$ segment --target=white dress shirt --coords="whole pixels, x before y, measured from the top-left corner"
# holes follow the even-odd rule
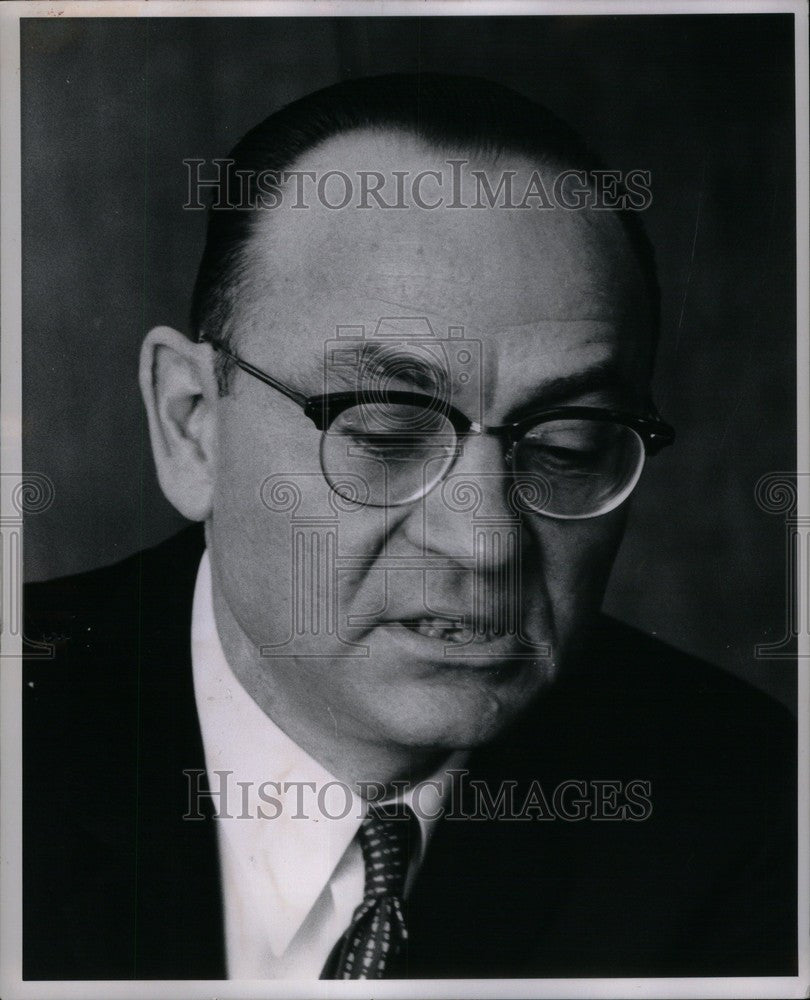
[[[364,862],[355,838],[368,805],[350,789],[339,782],[285,734],[259,707],[238,681],[223,653],[214,618],[209,557],[205,552],[198,571],[193,604],[191,641],[194,686],[209,784],[214,794],[223,892],[227,970],[230,979],[317,979],[336,941],[348,927],[364,893]],[[409,885],[420,863],[452,779],[445,772],[463,762],[464,754],[455,754],[429,779],[408,789],[401,799],[414,807],[421,831],[421,845],[409,871]]]

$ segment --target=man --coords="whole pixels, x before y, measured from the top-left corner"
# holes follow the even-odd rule
[[[294,103],[257,126],[233,151],[232,189],[213,211],[194,296],[192,338],[167,328],[152,329],[143,346],[141,380],[158,478],[167,497],[195,527],[114,567],[30,588],[26,636],[53,642],[56,661],[29,665],[25,690],[24,974],[30,978],[382,978],[791,974],[795,969],[794,732],[780,708],[721,672],[598,614],[643,461],[673,439],[649,396],[658,307],[651,252],[622,189],[600,190],[599,166],[564,125],[526,99],[482,80],[421,76],[346,82]]]

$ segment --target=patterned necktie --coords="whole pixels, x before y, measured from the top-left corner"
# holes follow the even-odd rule
[[[364,899],[355,911],[351,926],[334,948],[321,975],[320,979],[383,979],[387,965],[397,956],[407,936],[402,904],[410,854],[418,836],[414,814],[408,809],[400,806],[395,812],[379,807],[372,807],[363,822],[358,835],[365,865],[365,880]]]

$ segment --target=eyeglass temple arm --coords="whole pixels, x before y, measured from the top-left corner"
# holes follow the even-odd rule
[[[282,394],[307,411],[310,397],[298,392],[242,359],[214,338],[205,337],[203,342],[208,342],[244,371]],[[654,405],[649,401],[649,408],[651,416],[645,419],[659,426],[652,430],[648,430],[645,440],[645,447],[649,454],[654,454],[674,442],[675,434],[674,429],[662,421]],[[501,437],[511,426],[509,425],[487,427],[476,422],[470,422],[469,431],[476,433],[489,433]]]
[[[675,430],[657,415],[643,418],[634,425],[631,425],[636,432],[640,432],[647,452],[651,455],[657,454],[660,450],[674,443],[675,437]],[[514,424],[498,425],[484,425],[471,420],[467,433],[489,435],[508,440],[515,428]]]
[[[231,360],[241,369],[274,389],[304,408],[309,397],[292,389],[260,369],[243,360],[219,342],[209,337],[206,341]]]

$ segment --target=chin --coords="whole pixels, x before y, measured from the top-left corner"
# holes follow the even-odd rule
[[[502,734],[551,681],[519,666],[506,681],[502,676],[483,677],[483,671],[462,683],[434,684],[425,689],[393,694],[384,705],[376,705],[380,736],[387,742],[415,749],[430,749],[450,752],[456,750],[471,749],[487,744]]]

